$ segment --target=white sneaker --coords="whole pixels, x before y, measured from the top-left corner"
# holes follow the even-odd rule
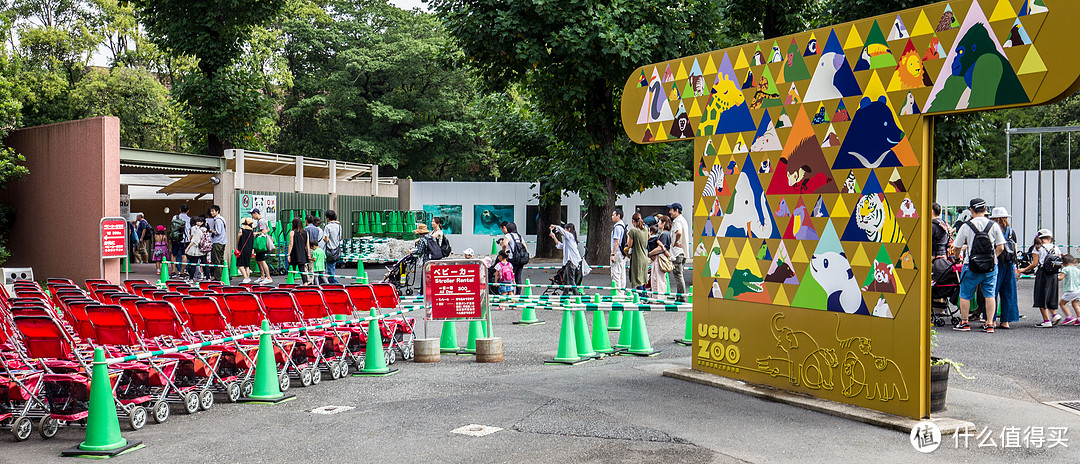
[[[1062,320],[1062,316],[1060,314],[1056,314],[1052,317],[1051,321],[1053,324],[1057,324],[1058,323]]]
[[[1048,320],[1038,324],[1036,324],[1036,327],[1043,328],[1051,328],[1054,326],[1052,321]]]
[[[250,278],[246,278],[242,280],[241,283],[245,283],[243,284],[249,283],[251,282]]]

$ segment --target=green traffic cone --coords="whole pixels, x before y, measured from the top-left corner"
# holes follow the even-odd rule
[[[603,311],[597,310],[593,312],[592,348],[599,354],[607,354],[615,351],[611,346],[605,319]],[[593,299],[593,303],[600,303],[600,295],[596,294]]]
[[[270,330],[268,321],[264,319],[261,326],[262,332],[259,337],[259,348],[257,353],[255,375],[252,393],[248,397],[238,400],[242,402],[268,403],[274,404],[293,399],[295,395],[287,395],[281,392],[275,354],[270,334],[266,332]]]
[[[141,441],[128,441],[121,436],[115,401],[110,383],[107,364],[103,348],[97,347],[94,351],[88,415],[86,425],[85,439],[80,445],[63,451],[62,456],[110,457],[142,447]]]
[[[652,348],[648,333],[644,319],[644,312],[640,311],[632,311],[633,323],[634,329],[632,335],[631,346],[629,350],[623,353],[638,356],[645,356],[650,357],[658,354],[661,352]]]
[[[231,285],[230,275],[230,271],[229,266],[223,263],[221,270],[221,283],[226,286]]]
[[[498,247],[497,243],[497,239],[493,238],[492,241],[491,255],[497,255],[499,250]]]
[[[624,311],[617,311],[621,313],[625,313],[623,319],[623,323],[620,329],[616,344],[614,347],[617,350],[626,350],[630,348],[635,321],[628,309]],[[632,303],[637,305],[638,301],[637,293],[632,293]]]
[[[484,338],[484,331],[483,322],[478,320],[469,322],[468,340],[465,348],[458,353],[461,354],[476,354],[476,338]]]
[[[578,352],[579,356],[589,358],[599,358],[602,356],[595,351],[594,352],[588,327],[586,322],[585,311],[581,310],[574,310],[575,328],[575,343],[578,348]]]
[[[234,255],[230,257],[229,264],[229,270],[230,276],[240,276],[237,266],[237,259],[234,253]]]
[[[295,282],[295,270],[294,272],[295,267],[290,265],[287,269],[286,282],[288,284],[294,284]]]
[[[164,286],[170,278],[168,269],[170,265],[165,262],[160,262],[160,275],[159,282]]]
[[[387,376],[396,373],[398,369],[391,369],[387,367],[381,338],[379,323],[378,319],[371,319],[368,324],[367,342],[365,354],[364,368],[353,375],[355,376]],[[372,308],[370,313],[370,317],[374,318],[378,316],[376,309]]]
[[[608,317],[608,331],[618,331],[621,329],[623,320],[623,313],[620,311],[610,311]],[[615,302],[618,292],[615,280],[612,281],[611,296],[612,302]]]
[[[684,336],[684,338],[673,340],[678,344],[691,347],[693,338],[693,312],[687,312]],[[693,290],[690,286],[688,300],[692,306],[693,300]]]
[[[520,325],[537,325],[544,324],[546,321],[539,320],[536,315],[535,307],[534,307],[526,302],[522,309],[521,321],[512,322],[513,324]],[[531,279],[525,279],[525,286],[523,289],[523,300],[528,301],[532,295]]]
[[[553,360],[547,361],[544,364],[554,364],[575,365],[587,361],[587,358],[583,358],[578,355],[576,344],[573,317],[570,310],[564,310],[563,312],[559,343],[556,356]]]
[[[460,349],[456,335],[456,328],[453,321],[444,321],[440,344],[440,353],[457,353]]]

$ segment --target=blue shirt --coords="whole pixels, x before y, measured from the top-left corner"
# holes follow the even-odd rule
[[[226,223],[223,217],[220,214],[216,217],[207,219],[208,224],[212,233],[212,244],[220,244],[224,245],[227,244],[226,227]]]

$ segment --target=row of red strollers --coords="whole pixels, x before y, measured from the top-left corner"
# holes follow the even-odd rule
[[[64,425],[85,425],[88,416],[92,355],[100,347],[109,359],[217,340],[205,346],[107,366],[118,416],[137,431],[151,419],[160,424],[168,419],[173,405],[190,414],[212,407],[217,393],[232,402],[251,394],[259,337],[237,338],[260,330],[264,319],[274,329],[308,327],[368,315],[372,308],[384,313],[396,309],[401,304],[393,284],[300,286],[294,285],[269,286],[250,284],[231,286],[206,281],[195,287],[181,281],[169,281],[161,288],[142,280],[127,280],[121,286],[105,280],[87,280],[83,288],[68,279],[48,278],[46,291],[35,281],[17,281],[10,293],[0,285],[0,428],[11,431],[16,441],[28,440],[35,428],[43,438],[51,438]],[[350,324],[290,332],[271,337],[281,391],[287,390],[294,379],[306,386],[319,383],[325,376],[336,380],[364,367],[364,354],[368,337],[367,324]],[[394,363],[398,354],[411,359],[415,319],[402,316],[379,320],[386,364]]]

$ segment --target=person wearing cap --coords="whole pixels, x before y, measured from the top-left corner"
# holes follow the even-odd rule
[[[961,321],[952,329],[959,331],[971,331],[968,320],[971,300],[977,287],[981,289],[980,293],[985,299],[985,322],[982,328],[984,332],[993,333],[994,329],[992,322],[996,305],[997,267],[987,272],[977,272],[969,268],[971,253],[977,233],[986,232],[994,248],[995,259],[1003,251],[1005,240],[1002,230],[986,216],[987,210],[986,202],[980,198],[974,198],[970,203],[971,219],[963,224],[958,231],[953,246],[954,253],[963,253],[963,267],[960,286],[959,305],[961,312]]]
[[[265,252],[254,252],[256,262],[260,272],[260,278],[254,282],[258,284],[268,285],[273,283],[271,276],[269,267],[266,261],[267,256]],[[254,222],[253,225],[254,239],[257,240],[261,237],[269,235],[269,227],[266,220],[261,216],[261,212],[258,208],[254,208],[250,212],[251,217]]]
[[[1035,273],[1035,280],[1033,296],[1034,300],[1033,307],[1039,308],[1044,320],[1035,327],[1050,328],[1059,322],[1074,326],[1076,319],[1070,312],[1067,306],[1062,309],[1068,317],[1063,320],[1062,316],[1057,313],[1058,305],[1058,272],[1050,272],[1045,265],[1048,258],[1055,255],[1060,255],[1060,251],[1053,242],[1053,236],[1051,231],[1047,229],[1040,229],[1036,235],[1037,246],[1032,250],[1031,263],[1020,272],[1021,274],[1039,268]]]
[[[466,248],[463,252],[465,260],[466,259],[473,259],[474,255],[474,250],[471,248]]]
[[[681,302],[685,301],[684,296],[686,289],[685,281],[683,272],[685,263],[689,255],[689,247],[688,242],[690,233],[689,226],[685,218],[682,214],[682,205],[677,202],[668,205],[669,216],[672,218],[672,228],[673,242],[671,250],[673,269],[670,273],[670,279],[674,286],[673,291],[678,294],[676,297],[676,302]]]
[[[999,306],[999,314],[995,315],[996,328],[1011,329],[1010,323],[1019,321],[1019,313],[1017,297],[1016,270],[1016,252],[1017,240],[1015,232],[1010,225],[1010,215],[1005,207],[993,207],[990,217],[1002,230],[1006,241],[1003,248],[1003,252],[998,256],[998,264],[997,291]]]
[[[427,237],[431,236],[431,232],[426,223],[420,223],[412,233],[420,237],[415,240],[413,253],[418,259],[419,289],[418,294],[423,296],[424,272],[425,263],[431,260],[431,256],[427,242]]]
[[[250,262],[252,257],[254,244],[254,227],[255,221],[250,217],[241,218],[240,225],[240,230],[237,237],[237,269],[243,278],[242,283],[250,283]]]

